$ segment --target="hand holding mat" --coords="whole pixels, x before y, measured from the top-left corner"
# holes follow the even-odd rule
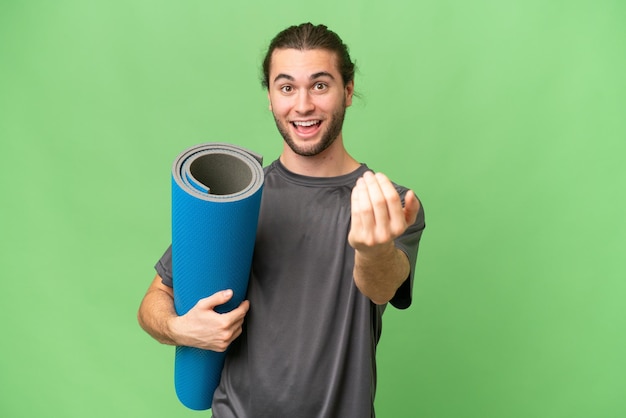
[[[177,314],[184,315],[201,299],[225,289],[233,289],[233,296],[229,302],[216,308],[216,312],[225,313],[237,307],[245,298],[248,282],[257,226],[264,176],[261,157],[243,148],[223,143],[207,143],[192,147],[182,152],[174,161],[172,175],[172,258],[174,301]],[[175,387],[178,398],[186,407],[196,410],[210,409],[214,391],[218,385],[226,354],[189,347],[177,347],[175,359]]]

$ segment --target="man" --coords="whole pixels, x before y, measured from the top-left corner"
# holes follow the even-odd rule
[[[138,315],[141,326],[160,342],[219,351],[229,348],[220,384],[213,397],[213,416],[217,418],[246,417],[326,417],[355,418],[374,417],[374,398],[376,382],[375,348],[380,337],[383,311],[388,302],[399,308],[407,308],[411,302],[413,275],[419,241],[425,225],[421,205],[413,192],[394,184],[381,173],[375,174],[351,157],[344,146],[342,128],[346,108],[351,105],[354,91],[354,67],[346,47],[338,36],[324,26],[307,23],[285,29],[272,40],[263,64],[263,84],[268,90],[269,107],[285,143],[280,158],[265,168],[265,182],[247,300],[231,312],[219,315],[212,308],[229,300],[233,292],[225,290],[200,301],[185,315],[177,317],[173,305],[170,249],[156,265],[157,273],[142,303]]]

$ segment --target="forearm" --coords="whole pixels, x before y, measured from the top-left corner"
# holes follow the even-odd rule
[[[405,253],[397,248],[392,241],[375,252],[372,251],[366,252],[355,250],[354,280],[358,289],[374,303],[379,305],[389,302],[394,296],[396,291],[409,276],[410,271],[410,267],[408,259]]]
[[[177,317],[174,307],[173,296],[170,290],[160,283],[160,277],[157,276],[145,295],[140,306],[138,313],[138,321],[141,327],[150,335],[160,343],[170,345],[179,345],[177,342],[171,327],[172,320]]]
[[[389,302],[410,273],[410,264],[407,254],[395,247],[395,239],[403,235],[409,226],[414,224],[421,205],[412,190],[405,193],[404,202],[393,184],[384,174],[367,172],[356,183],[351,196],[351,212],[352,218],[348,241],[355,250],[355,264],[353,272],[355,283],[361,292],[377,304],[383,304]]]
[[[239,306],[228,313],[222,314],[215,312],[214,308],[227,302],[232,298],[233,292],[229,289],[217,292],[210,296],[199,300],[194,307],[181,316],[177,315],[174,305],[174,296],[173,289],[163,284],[159,275],[157,275],[145,295],[138,312],[138,320],[141,327],[155,339],[163,344],[194,347],[206,350],[222,352],[241,334],[243,321],[249,308],[249,301],[242,301]]]

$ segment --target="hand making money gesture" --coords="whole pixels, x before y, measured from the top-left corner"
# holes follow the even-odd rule
[[[375,303],[380,304],[388,302],[393,296],[398,288],[408,276],[410,269],[406,255],[395,247],[394,240],[404,233],[407,228],[415,222],[420,206],[420,202],[411,190],[406,193],[404,207],[398,193],[391,181],[382,173],[367,172],[357,182],[352,192],[351,203],[352,222],[347,242],[355,249],[354,279],[358,288]]]

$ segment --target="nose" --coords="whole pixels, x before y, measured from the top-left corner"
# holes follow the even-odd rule
[[[311,97],[307,91],[300,91],[297,96],[294,110],[299,114],[305,115],[310,113],[314,111],[315,106]]]

